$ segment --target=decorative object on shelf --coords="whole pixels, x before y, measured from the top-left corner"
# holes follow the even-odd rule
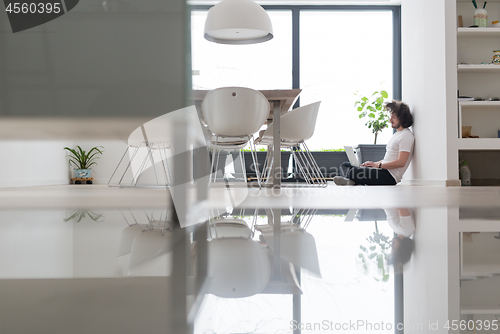
[[[462,126],[462,138],[468,138],[471,134],[471,126]]]
[[[498,97],[491,97],[490,96],[489,101],[500,101],[500,98]]]
[[[476,25],[479,27],[486,27],[487,25],[488,19],[488,15],[485,7],[487,3],[488,2],[484,2],[483,7],[483,8],[478,10],[477,5],[475,0],[471,0],[473,4],[476,9],[474,12],[474,25]]]
[[[498,130],[498,138],[500,138],[500,130]]]
[[[273,30],[271,21],[265,10],[255,2],[251,0],[222,0],[210,9],[205,22],[204,37],[209,41],[222,44],[251,44],[264,42],[273,38]]]
[[[471,126],[462,126],[462,138],[479,138],[479,136],[475,136],[471,135]]]
[[[470,169],[468,165],[467,161],[463,160],[460,163],[459,174],[461,181],[461,185],[464,186],[470,186],[471,184],[471,174]]]
[[[359,118],[369,117],[369,120],[365,124],[368,128],[372,129],[372,133],[375,133],[374,145],[376,144],[377,138],[378,133],[389,126],[388,125],[390,117],[388,113],[384,108],[385,101],[388,97],[388,93],[384,90],[379,91],[375,91],[370,98],[363,96],[357,92],[355,94],[358,98],[354,105],[359,113]]]
[[[90,167],[98,164],[94,161],[99,158],[101,158],[97,155],[102,155],[103,151],[98,147],[102,148],[102,146],[96,147],[91,148],[88,152],[84,151],[80,146],[76,146],[76,149],[72,149],[66,146],[64,149],[71,153],[68,154],[69,158],[69,164],[74,166],[75,176],[78,178],[89,178],[92,171]]]
[[[493,53],[494,53],[492,61],[492,63],[496,65],[500,65],[500,50],[494,50]]]
[[[500,27],[500,24],[498,20],[494,20],[496,21],[492,21],[492,26],[495,27]]]
[[[462,15],[459,15],[458,18],[458,27],[463,27],[463,20]]]

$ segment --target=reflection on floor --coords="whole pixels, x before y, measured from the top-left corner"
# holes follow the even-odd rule
[[[500,211],[493,203],[500,196],[498,188],[479,189],[439,188],[425,195],[432,188],[378,187],[381,198],[373,197],[375,187],[352,187],[326,192],[322,189],[282,190],[279,194],[251,189],[235,208],[230,205],[236,197],[213,187],[207,206],[211,219],[197,224],[180,225],[172,206],[165,205],[170,195],[157,189],[111,189],[106,198],[106,188],[92,188],[40,187],[27,189],[1,190],[0,197],[9,198],[14,208],[0,210],[0,256],[1,333],[159,333],[219,333],[398,332],[446,332],[455,324],[465,332],[487,333],[499,325],[500,303]],[[97,206],[69,205],[71,201],[50,202],[51,194],[55,198],[88,199]],[[20,210],[22,193],[31,200]],[[43,208],[37,199],[50,204]]]

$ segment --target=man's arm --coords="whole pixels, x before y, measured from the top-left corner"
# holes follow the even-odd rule
[[[399,153],[398,159],[394,160],[395,161],[387,162],[382,164],[382,169],[392,169],[397,168],[404,167],[409,157],[410,153],[411,152],[401,151]],[[381,161],[377,162],[368,161],[364,163],[360,166],[367,167],[378,168]]]

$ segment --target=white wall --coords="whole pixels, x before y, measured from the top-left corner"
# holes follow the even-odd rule
[[[38,186],[43,185],[67,184],[69,177],[67,163],[63,148],[66,146],[72,146],[73,141],[0,141],[0,155],[1,159],[0,170],[0,187]]]
[[[444,185],[451,180],[458,180],[458,153],[454,146],[458,137],[456,119],[456,4],[455,0],[402,0],[402,56],[403,100],[408,103],[414,115],[415,154],[405,179],[413,180],[417,184],[435,183]]]
[[[73,177],[73,167],[69,166],[66,152],[63,148],[67,146],[73,148],[79,144],[84,150],[88,150],[92,147],[97,146],[104,146],[104,153],[100,159],[96,160],[98,165],[92,167],[93,171],[91,176],[95,178],[95,184],[106,184],[124,153],[127,146],[125,142],[116,140],[117,141],[35,141],[31,140],[29,141],[0,141],[0,155],[2,159],[0,166],[0,187],[12,187],[35,186],[68,184],[71,177]]]

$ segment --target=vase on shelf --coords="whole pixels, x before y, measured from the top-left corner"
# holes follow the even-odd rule
[[[474,12],[474,25],[475,25],[479,27],[486,27],[487,25],[488,19],[488,15],[486,9],[482,8],[484,9],[476,9]]]
[[[492,58],[492,63],[496,65],[500,65],[500,50],[494,50],[493,53],[494,51],[493,60]]]

